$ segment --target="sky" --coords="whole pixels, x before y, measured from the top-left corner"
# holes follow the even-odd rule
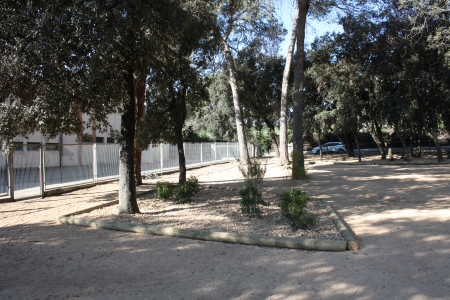
[[[336,23],[329,23],[329,21],[318,21],[314,20],[310,17],[308,17],[307,22],[307,30],[305,38],[305,47],[309,49],[309,45],[313,42],[315,38],[323,35],[327,32],[331,32],[335,31],[337,32],[342,31],[342,27]],[[295,10],[295,8],[292,3],[292,1],[283,1],[277,9],[278,14],[284,25],[284,28],[288,30],[288,32],[280,48],[280,55],[286,56],[290,38]]]

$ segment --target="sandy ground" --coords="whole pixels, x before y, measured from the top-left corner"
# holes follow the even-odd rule
[[[108,201],[117,196],[117,182],[54,197],[0,204],[0,299],[450,299],[450,165],[409,165],[381,164],[375,160],[376,165],[330,164],[330,160],[342,160],[340,156],[325,156],[326,160],[317,162],[309,168],[310,180],[292,183],[281,176],[285,171],[272,161],[270,167],[277,171],[266,180],[266,190],[275,194],[292,184],[318,199],[327,199],[353,231],[360,245],[360,251],[334,252],[305,251],[249,246],[129,233],[63,225],[56,222],[58,216]],[[235,164],[222,164],[190,171],[187,175],[196,175],[201,183],[223,187],[237,187],[241,184]],[[138,189],[144,192],[153,182],[149,181]],[[170,180],[177,174],[163,177]],[[319,160],[317,156],[308,159]]]

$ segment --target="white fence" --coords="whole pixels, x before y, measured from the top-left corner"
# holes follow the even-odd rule
[[[118,178],[119,162],[119,144],[93,144],[59,145],[39,145],[31,147],[17,147],[13,155],[9,157],[0,156],[0,195],[14,199],[42,196],[45,191],[81,184],[98,182]],[[238,156],[238,143],[184,143],[184,150],[187,168],[224,161],[235,160]],[[176,145],[164,144],[150,146],[147,150],[142,151],[141,166],[142,174],[154,174],[179,168],[178,151]],[[251,157],[255,152],[255,147],[249,143],[248,148]]]

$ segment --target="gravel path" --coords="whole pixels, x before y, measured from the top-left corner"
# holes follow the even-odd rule
[[[360,251],[334,252],[305,251],[248,246],[128,233],[57,224],[55,217],[112,200],[116,197],[117,183],[108,184],[59,196],[0,204],[0,299],[450,299],[450,165],[331,165],[329,160],[340,160],[340,157],[327,156],[324,162],[319,161],[309,169],[310,180],[293,184],[316,199],[326,199],[337,211],[354,232],[360,246]],[[196,175],[203,184],[234,188],[240,185],[237,170],[231,163],[189,171],[189,175]],[[276,195],[293,183],[285,181],[285,170],[273,164],[278,172],[266,179],[265,190]],[[145,191],[152,181],[138,189]],[[163,177],[169,180],[176,174]]]

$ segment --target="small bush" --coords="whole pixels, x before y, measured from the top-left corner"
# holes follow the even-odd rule
[[[194,196],[199,191],[199,187],[198,180],[195,176],[192,176],[188,178],[188,179],[185,183],[178,185],[174,190],[174,192],[175,202],[179,204],[186,203],[190,203],[192,200],[192,196]]]
[[[199,188],[198,180],[195,176],[191,176],[185,183],[178,185],[174,185],[168,182],[162,181],[157,181],[155,188],[155,194],[158,199],[169,200],[167,199],[174,198],[175,203],[186,203],[191,202],[192,198],[195,194],[199,192],[200,186]]]
[[[281,203],[280,205],[283,216],[287,219],[291,226],[293,230],[302,229],[306,229],[311,227],[316,224],[316,216],[310,215],[304,211],[308,197],[307,193],[302,191],[291,188],[290,191],[284,192],[281,197]]]
[[[155,194],[158,199],[166,200],[170,198],[173,195],[175,187],[171,183],[163,181],[159,181],[156,183],[155,190]]]
[[[187,179],[186,183],[189,187],[194,193],[194,194],[199,192],[200,188],[199,183],[198,185],[198,180],[195,176],[191,176]]]
[[[242,175],[245,179],[245,181],[252,181],[256,187],[260,187],[261,186],[266,172],[266,168],[265,165],[263,165],[261,161],[257,159],[253,159],[248,161],[247,164],[243,165],[239,165],[239,170]]]
[[[242,213],[247,214],[251,217],[260,217],[262,211],[261,210],[260,206],[268,206],[269,204],[262,199],[262,194],[259,189],[250,183],[248,184],[239,192],[241,197],[240,208]]]
[[[240,192],[241,200],[240,204],[242,213],[247,214],[252,217],[259,217],[261,214],[261,206],[266,206],[269,204],[262,200],[262,193],[260,192],[263,182],[263,178],[266,172],[266,168],[260,160],[254,159],[248,161],[246,165],[240,165],[239,169],[242,175],[245,179],[243,188]]]

